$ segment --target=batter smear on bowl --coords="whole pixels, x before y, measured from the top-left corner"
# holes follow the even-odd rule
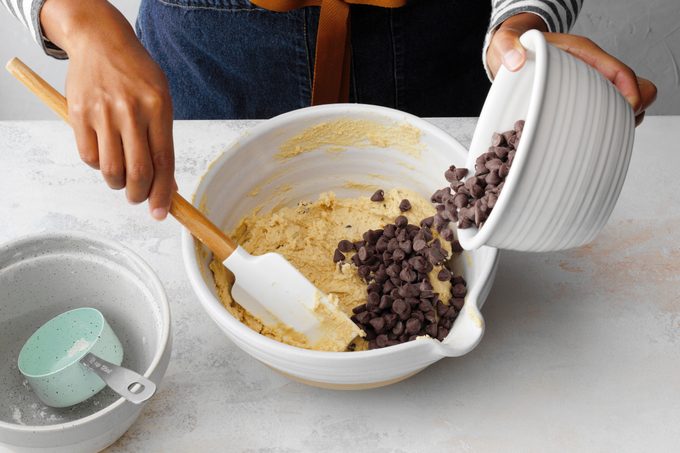
[[[378,230],[389,224],[394,224],[396,218],[403,214],[418,223],[422,219],[432,219],[437,209],[426,199],[410,190],[393,189],[383,192],[381,201],[373,201],[367,196],[352,198],[337,198],[333,192],[322,193],[315,202],[302,202],[294,207],[284,207],[265,214],[253,212],[241,220],[231,235],[240,244],[251,254],[258,255],[273,251],[281,254],[306,276],[314,285],[334,299],[346,314],[355,315],[354,309],[367,303],[367,279],[359,274],[361,268],[353,263],[349,251],[344,260],[333,260],[339,241],[346,240],[359,244],[366,232]],[[304,336],[284,327],[275,329],[269,328],[243,309],[230,295],[230,286],[233,279],[229,272],[221,263],[213,261],[210,266],[214,276],[219,297],[228,311],[253,330],[281,342],[304,348],[310,347]],[[436,277],[444,268],[443,264],[438,264],[429,273],[433,292],[438,293],[441,303],[448,306],[451,295],[451,280],[442,281]],[[372,338],[369,330],[368,335],[369,340],[359,337],[350,345],[349,350],[367,349]],[[451,257],[451,242],[439,240],[441,253]],[[382,310],[373,312],[376,317],[387,315]],[[403,200],[408,200],[408,210],[402,211],[407,205]],[[428,333],[418,329],[418,335]]]

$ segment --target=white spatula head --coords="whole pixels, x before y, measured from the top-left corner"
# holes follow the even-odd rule
[[[223,263],[235,275],[235,282],[232,288],[232,296],[241,306],[268,326],[276,328],[282,324],[305,336],[310,346],[316,349],[344,351],[351,341],[361,334],[361,330],[334,304],[288,261],[281,255],[274,253],[252,256],[239,246]]]

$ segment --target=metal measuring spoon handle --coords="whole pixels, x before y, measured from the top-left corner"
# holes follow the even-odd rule
[[[111,363],[91,353],[87,353],[80,361],[82,365],[94,372],[114,391],[129,401],[136,404],[140,404],[146,401],[154,395],[156,390],[156,386],[153,382],[141,375],[131,370]]]

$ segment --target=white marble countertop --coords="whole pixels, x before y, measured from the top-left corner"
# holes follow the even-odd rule
[[[503,253],[495,285],[483,309],[488,331],[480,346],[464,357],[442,360],[407,381],[381,389],[351,393],[316,389],[287,380],[231,345],[200,307],[184,273],[180,250],[180,226],[173,220],[158,224],[147,215],[146,206],[127,206],[123,193],[107,190],[99,175],[79,162],[71,131],[60,122],[0,122],[0,243],[32,232],[82,230],[119,241],[140,253],[161,276],[171,303],[174,332],[174,348],[171,363],[159,392],[127,434],[108,450],[112,452],[224,451],[283,452],[314,451],[332,452],[543,451],[676,451],[680,442],[680,159],[678,140],[680,117],[651,117],[638,129],[634,154],[623,193],[607,227],[591,246],[562,253],[537,254]],[[253,121],[176,122],[178,181],[183,193],[188,196],[208,163]],[[474,127],[474,119],[442,119],[433,121],[467,145]]]

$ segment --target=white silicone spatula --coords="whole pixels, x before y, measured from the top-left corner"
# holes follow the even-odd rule
[[[232,288],[232,295],[238,303],[268,326],[276,328],[283,324],[306,336],[310,346],[330,350],[343,350],[361,331],[346,315],[281,255],[273,253],[257,256],[252,256],[214,225],[198,210],[175,191],[169,212],[211,251],[235,275],[235,282]],[[13,58],[6,66],[7,70],[68,123],[67,99],[17,58]]]

